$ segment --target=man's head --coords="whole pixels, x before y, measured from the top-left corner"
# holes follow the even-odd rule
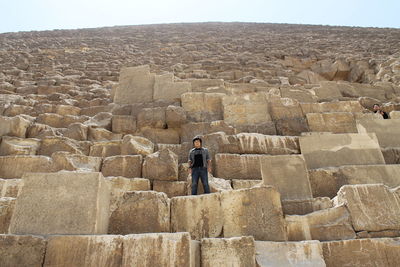
[[[202,145],[202,139],[200,137],[196,137],[191,141],[193,142],[193,146],[196,148],[200,148]]]
[[[378,104],[374,104],[373,107],[374,112],[375,111],[379,111],[380,109],[380,105]]]

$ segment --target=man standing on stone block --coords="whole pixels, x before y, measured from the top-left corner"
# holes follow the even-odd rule
[[[210,191],[208,181],[208,172],[211,172],[211,161],[208,150],[207,148],[202,147],[202,139],[199,137],[195,137],[192,142],[194,147],[190,150],[189,155],[189,168],[192,178],[192,195],[197,195],[198,181],[200,177],[204,188],[204,193],[208,194]]]

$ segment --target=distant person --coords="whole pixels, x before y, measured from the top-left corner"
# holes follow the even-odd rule
[[[193,146],[189,153],[189,166],[192,179],[192,195],[197,195],[198,181],[200,177],[204,189],[204,193],[208,194],[210,191],[208,181],[208,172],[211,172],[211,161],[208,150],[207,148],[202,147],[202,140],[200,137],[196,137],[192,140]]]
[[[387,113],[382,110],[381,109],[380,105],[378,104],[374,104],[373,107],[374,113],[378,113],[382,115],[384,119],[389,119],[389,117]]]

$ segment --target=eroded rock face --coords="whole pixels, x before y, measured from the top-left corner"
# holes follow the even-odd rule
[[[143,177],[150,179],[161,180],[178,180],[178,159],[177,155],[168,149],[167,149],[165,150],[158,151],[152,154],[147,156],[144,160],[143,165]]]
[[[43,237],[26,235],[27,236],[13,235],[0,235],[0,256],[2,265],[7,266],[33,266],[37,267],[42,266],[46,248],[46,241]]]

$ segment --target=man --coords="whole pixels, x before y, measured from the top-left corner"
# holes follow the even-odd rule
[[[382,115],[384,119],[389,119],[389,117],[387,113],[381,110],[381,108],[379,104],[374,104],[373,107],[374,113],[378,113]]]
[[[189,151],[189,168],[192,178],[192,195],[197,195],[198,181],[200,177],[203,185],[204,191],[207,195],[210,191],[208,181],[208,172],[211,172],[211,161],[208,150],[207,148],[202,147],[202,140],[200,137],[196,137],[192,140],[193,144],[193,148]]]

